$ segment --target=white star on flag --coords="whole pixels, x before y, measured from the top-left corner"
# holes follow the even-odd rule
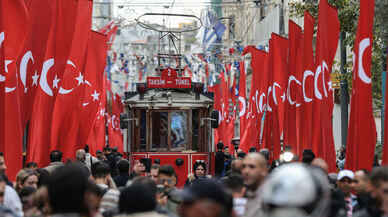
[[[283,96],[282,94],[281,98],[284,103],[286,97],[285,93],[283,93]]]
[[[34,83],[31,85],[36,86],[38,85],[38,81],[39,75],[38,76],[37,71],[34,72],[36,73],[32,76],[33,82]]]
[[[90,95],[93,97],[93,101],[98,101],[99,99],[99,95],[100,95],[96,90],[93,92],[94,93]]]
[[[329,91],[334,89],[332,87],[332,82],[330,80],[328,83],[329,88],[328,86],[328,89]]]
[[[75,78],[78,82],[78,86],[84,83],[84,79],[83,81],[84,78],[82,74],[81,75],[81,71],[79,75],[79,76]]]
[[[53,81],[53,88],[58,88],[58,84],[60,80],[60,78],[59,80],[56,74],[55,77]]]

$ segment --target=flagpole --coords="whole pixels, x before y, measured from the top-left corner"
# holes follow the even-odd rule
[[[342,78],[340,82],[341,94],[341,98],[340,102],[341,108],[341,135],[342,147],[346,147],[347,142],[348,120],[348,105],[349,101],[348,88],[347,78]],[[346,55],[347,55],[345,42],[346,34],[343,30],[340,34],[341,52],[341,61],[340,70],[342,75],[346,75],[346,70],[345,66],[347,58]]]

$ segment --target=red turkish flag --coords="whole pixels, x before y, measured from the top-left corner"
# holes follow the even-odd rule
[[[252,75],[251,84],[250,95],[247,101],[247,105],[246,118],[247,122],[246,129],[240,139],[240,144],[242,144],[242,147],[249,147],[248,149],[252,147],[258,148],[260,136],[261,124],[261,120],[264,113],[265,106],[266,102],[267,86],[267,73],[262,72],[266,72],[266,68],[268,65],[268,55],[266,52],[259,50],[253,46],[248,46],[243,51],[242,55],[246,55],[247,53],[251,53],[251,67],[253,71]]]
[[[313,142],[313,146],[318,147],[318,156],[323,157],[327,162],[329,166],[329,171],[336,171],[336,160],[332,124],[332,116],[334,104],[333,95],[333,90],[331,87],[330,75],[334,59],[338,45],[340,26],[337,9],[328,4],[327,0],[320,0],[319,5],[318,26],[316,51],[316,63],[317,67],[314,80],[315,92],[314,111]]]
[[[78,3],[83,1],[73,0],[62,1],[61,0],[49,1],[50,4],[40,10],[52,9],[53,13],[51,30],[47,42],[47,49],[44,58],[39,84],[40,88],[37,90],[32,110],[32,115],[30,123],[28,153],[28,161],[32,161],[37,162],[39,166],[46,166],[49,162],[49,154],[51,145],[51,132],[52,116],[55,98],[61,85],[59,82],[61,81],[70,56],[74,40],[74,35],[76,27],[78,15]]]
[[[270,105],[272,109],[272,127],[275,131],[272,134],[273,142],[272,151],[274,159],[278,159],[280,155],[280,136],[283,130],[284,113],[285,109],[286,92],[288,83],[287,79],[288,75],[288,64],[287,60],[288,56],[288,48],[289,44],[288,39],[280,36],[272,32],[271,40],[272,39],[270,50],[273,59],[272,62],[272,91],[272,95],[270,95]]]
[[[349,125],[347,142],[346,161],[345,168],[353,170],[366,169],[371,170],[373,164],[377,133],[373,114],[372,95],[372,81],[371,62],[373,38],[373,31],[374,9],[375,5],[373,0],[360,0],[360,12],[358,26],[354,48],[354,54],[353,76],[351,102],[350,120]],[[387,140],[384,140],[386,145]]]
[[[92,1],[88,0],[80,0],[78,4],[78,15],[74,35],[74,39],[65,69],[57,97],[56,96],[52,115],[53,115],[51,130],[51,150],[61,150],[63,154],[63,159],[74,159],[76,150],[83,148],[85,144],[80,143],[78,136],[79,127],[81,119],[81,112],[80,108],[81,100],[86,86],[90,85],[89,81],[84,79],[85,74],[84,67],[87,54],[87,49],[91,25],[92,9]]]
[[[110,127],[113,133],[109,133],[109,143],[111,147],[118,147],[118,151],[122,154],[124,150],[123,143],[123,136],[122,132],[120,128],[120,114],[124,112],[124,106],[121,100],[121,97],[116,93],[113,98],[112,105],[112,113]]]
[[[108,49],[110,50],[111,47],[114,41],[118,30],[118,26],[114,25],[110,30],[111,31],[107,32],[108,42]]]
[[[103,34],[106,34],[110,31],[114,24],[114,21],[110,21],[109,23],[97,31]]]
[[[301,96],[302,100],[302,105],[300,109],[301,124],[299,132],[299,136],[300,140],[301,150],[308,149],[312,149],[312,144],[313,110],[314,88],[314,77],[315,73],[314,66],[314,60],[313,45],[314,25],[315,21],[311,14],[305,11],[304,20],[304,36],[303,47],[304,51],[303,55],[304,65],[303,76],[301,80],[302,84],[302,92]]]
[[[274,61],[274,39],[272,36],[269,42],[269,49],[270,51],[268,61],[268,66],[267,71],[263,71],[263,73],[267,73],[268,75],[267,85],[268,89],[267,94],[267,104],[265,108],[265,115],[263,125],[263,147],[269,150],[271,154],[269,159],[272,160],[274,155],[275,151],[278,156],[280,153],[280,136],[278,119],[277,108],[273,95],[273,89],[272,89],[274,81],[274,76],[273,70],[275,62]]]
[[[274,57],[273,64],[273,83],[272,90],[274,102],[277,108],[278,117],[280,133],[284,132],[283,131],[285,105],[288,82],[287,77],[288,79],[288,51],[289,43],[288,39],[280,36],[272,32],[273,46],[273,59]]]
[[[239,101],[239,108],[240,128],[240,141],[242,137],[242,136],[247,129],[247,115],[246,117],[247,109],[246,86],[246,71],[245,62],[241,60],[240,64],[240,68],[239,89],[238,93],[239,93],[238,99]],[[243,150],[244,152],[248,152],[249,148],[248,143],[244,143],[244,144],[240,142],[240,144],[239,148]]]
[[[87,141],[88,146],[89,145],[91,154],[92,153],[96,153],[97,149],[98,150],[102,151],[106,143],[106,122],[105,111],[106,95],[104,94],[102,101],[100,104],[97,115],[96,114],[95,119],[92,126],[93,126],[90,132],[89,137]]]
[[[297,106],[298,108],[301,104],[300,100],[298,102],[299,96],[298,96],[301,92],[301,83],[297,65],[300,60],[302,53],[301,49],[301,45],[303,41],[303,36],[302,29],[297,24],[292,21],[289,21],[289,69],[288,82],[285,107],[284,126],[284,144],[291,147],[296,154],[298,151],[297,135],[296,112]]]
[[[114,114],[111,115],[113,116],[108,115],[108,124],[108,135],[109,143],[110,147],[117,147],[119,153],[123,153],[123,135],[119,126],[120,122],[119,117]]]
[[[36,91],[39,89],[39,79],[46,50],[47,42],[52,23],[53,10],[50,2],[51,0],[32,0],[29,5],[30,23],[31,23],[28,28],[27,38],[24,45],[24,49],[18,59],[17,64],[19,66],[19,70],[21,83],[19,83],[19,88],[24,91],[18,91],[21,99],[22,125],[24,128],[31,117],[32,109]],[[41,9],[47,7],[46,11]]]
[[[0,151],[4,153],[5,157],[5,164],[8,166],[7,173],[10,179],[13,181],[17,173],[22,167],[22,161],[23,143],[22,145],[23,131],[20,107],[19,91],[18,87],[16,62],[21,53],[29,26],[29,15],[24,0],[2,0],[0,3],[0,74],[0,120],[3,120],[0,125]]]
[[[220,84],[216,86],[215,97],[215,109],[219,111],[220,113],[219,127],[215,130],[216,132],[216,136],[215,143],[222,142],[225,146],[229,146],[230,141],[226,141],[227,139],[227,132],[226,134],[228,115],[229,117],[228,104],[229,96],[227,84],[224,73],[221,73],[221,79]]]
[[[91,85],[86,87],[84,93],[83,97],[81,97],[82,101],[80,110],[81,110],[82,121],[80,121],[79,132],[79,140],[81,144],[88,144],[90,148],[90,152],[94,154],[98,147],[93,147],[92,144],[87,143],[89,136],[92,132],[93,126],[95,120],[98,115],[98,110],[101,103],[105,103],[105,79],[104,72],[106,64],[107,46],[107,36],[103,34],[93,31],[89,35],[88,49],[87,54],[85,66],[85,80],[89,81]]]

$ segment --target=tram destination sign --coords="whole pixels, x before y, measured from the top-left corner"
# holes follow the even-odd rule
[[[165,68],[162,72],[160,77],[147,77],[147,88],[191,88],[191,79],[188,77],[179,77],[178,78],[177,73],[174,69],[170,68]]]

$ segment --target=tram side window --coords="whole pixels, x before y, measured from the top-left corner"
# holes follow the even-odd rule
[[[152,137],[151,149],[156,149],[161,150],[165,149],[166,151],[168,148],[168,112],[152,112],[152,123],[151,127]]]
[[[146,151],[146,146],[147,142],[146,137],[147,139],[147,130],[146,126],[147,126],[146,116],[146,112],[145,110],[141,110],[141,114],[140,123],[141,123],[140,128],[140,147],[141,151]]]
[[[171,148],[174,149],[180,149],[185,148],[186,144],[188,143],[187,134],[187,112],[172,112],[171,115]]]
[[[193,109],[192,112],[192,150],[194,150],[198,151],[199,147],[199,127],[200,123],[199,116],[199,110],[197,109]]]

